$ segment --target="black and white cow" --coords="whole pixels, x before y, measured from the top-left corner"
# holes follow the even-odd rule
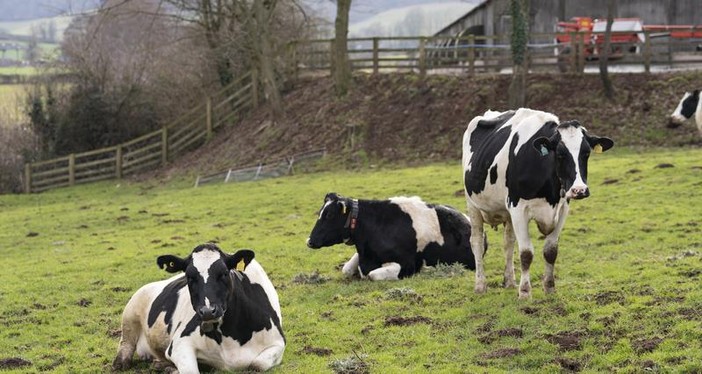
[[[671,127],[682,125],[685,121],[694,118],[701,136],[702,134],[702,100],[700,100],[700,90],[693,90],[695,91],[685,93],[675,110],[670,116],[670,121]]]
[[[307,241],[308,247],[316,249],[342,243],[356,246],[357,251],[343,267],[342,272],[349,277],[358,274],[363,278],[367,277],[373,280],[395,280],[412,275],[420,271],[422,266],[434,266],[438,263],[459,263],[472,270],[476,266],[470,246],[470,222],[465,215],[450,207],[442,205],[427,204],[418,197],[394,197],[387,200],[360,200],[343,197],[332,192],[326,195],[317,221]]]
[[[167,280],[150,283],[140,288],[129,301],[122,315],[122,335],[113,368],[119,371],[128,368],[135,352],[143,359],[154,359],[155,366],[174,366],[180,374],[198,373],[198,362],[222,370],[246,369],[267,370],[281,362],[285,346],[278,295],[267,275],[250,250],[241,250],[231,255],[223,253],[216,245],[209,243],[196,247],[187,258],[168,255],[158,257],[157,265],[170,273],[183,272]]]
[[[475,291],[482,294],[487,288],[483,264],[482,234],[484,222],[494,227],[504,223],[504,252],[506,259],[504,278],[504,287],[515,287],[513,259],[515,237],[519,247],[522,273],[519,290],[519,298],[530,298],[531,289],[529,269],[534,252],[528,229],[528,221],[535,220],[540,231],[546,238],[543,253],[546,263],[543,284],[545,292],[555,292],[554,267],[558,250],[558,240],[569,210],[569,200],[589,197],[587,182],[587,165],[591,151],[600,152],[610,149],[613,145],[612,139],[590,135],[577,121],[560,122],[554,114],[523,108],[516,111],[500,112],[489,111],[473,119],[469,124],[463,138],[463,156],[464,182],[469,216],[473,225],[471,243],[476,260]]]

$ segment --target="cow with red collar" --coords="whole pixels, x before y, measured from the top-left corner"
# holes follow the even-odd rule
[[[468,211],[472,226],[471,246],[476,260],[475,292],[484,293],[487,288],[484,270],[482,237],[484,223],[493,226],[504,225],[504,250],[505,258],[504,287],[515,287],[513,259],[515,238],[518,244],[521,263],[521,276],[518,294],[520,299],[531,297],[530,267],[534,252],[527,223],[532,220],[536,221],[538,229],[546,237],[542,255],[546,262],[543,283],[544,292],[555,292],[554,267],[558,251],[558,240],[568,214],[570,201],[588,197],[590,192],[587,182],[588,159],[591,152],[602,152],[612,148],[613,142],[610,138],[593,136],[577,121],[561,121],[551,113],[523,108],[516,111],[498,112],[490,111],[471,120],[463,137],[463,156],[464,182]]]
[[[185,258],[172,255],[159,256],[157,260],[158,266],[171,273],[181,273],[169,279],[147,284],[139,289],[128,302],[122,316],[122,333],[117,355],[113,363],[113,370],[124,370],[130,367],[134,353],[144,359],[153,359],[156,367],[174,367],[180,374],[199,373],[198,362],[222,370],[252,369],[257,370],[266,370],[281,363],[285,345],[278,295],[262,267],[254,258],[254,251],[241,250],[231,255],[224,253],[213,243],[198,246]]]
[[[463,214],[448,206],[424,203],[419,197],[394,197],[387,200],[360,200],[343,197],[333,192],[326,195],[317,221],[307,241],[308,247],[315,249],[342,243],[355,246],[357,251],[343,267],[342,272],[348,277],[356,275],[373,280],[395,280],[412,275],[420,271],[423,266],[434,266],[439,263],[449,264],[458,263],[469,269],[476,268],[469,242],[471,232],[469,219]]]

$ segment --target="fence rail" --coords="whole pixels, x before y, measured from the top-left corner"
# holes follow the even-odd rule
[[[39,192],[55,188],[109,179],[119,178],[151,169],[157,166],[165,164],[170,160],[204,143],[212,134],[214,130],[241,117],[248,110],[255,106],[258,95],[251,91],[259,89],[252,78],[252,74],[248,73],[230,85],[224,88],[178,118],[160,129],[114,146],[79,153],[39,162],[25,164],[24,189],[26,193]]]
[[[430,72],[460,71],[468,74],[509,71],[512,67],[511,52],[508,36],[502,35],[488,36],[466,35],[452,38],[443,37],[352,38],[348,40],[349,58],[352,69],[375,73],[382,72],[411,71],[423,74]],[[702,64],[702,39],[694,36],[702,34],[702,26],[690,28],[689,38],[672,38],[669,33],[642,31],[633,43],[613,43],[614,52],[611,57],[610,65],[638,66],[641,71],[650,72],[652,68],[675,68]],[[602,33],[580,33],[568,33],[570,42],[555,44],[557,33],[531,34],[527,54],[531,71],[553,71],[582,73],[587,66],[597,65],[599,48],[592,48],[595,35],[601,37]],[[309,71],[330,71],[333,38],[295,42],[288,54],[295,73]],[[633,35],[633,32],[612,32],[613,36]]]

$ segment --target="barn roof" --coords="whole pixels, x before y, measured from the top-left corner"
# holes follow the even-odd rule
[[[454,21],[436,33],[435,32],[434,36],[438,36],[443,34],[450,29],[455,25],[461,22],[466,18],[470,16],[475,13],[481,9],[486,7],[493,0],[484,0],[469,11],[465,14]]]

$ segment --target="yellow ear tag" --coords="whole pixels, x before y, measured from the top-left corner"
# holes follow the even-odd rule
[[[242,259],[237,263],[236,268],[236,270],[242,272],[245,270],[245,263],[243,259]]]
[[[603,151],[603,149],[601,145],[600,144],[596,144],[598,145],[595,145],[594,150],[595,153],[602,153]]]
[[[343,205],[342,208],[342,214],[346,214],[346,205]]]

